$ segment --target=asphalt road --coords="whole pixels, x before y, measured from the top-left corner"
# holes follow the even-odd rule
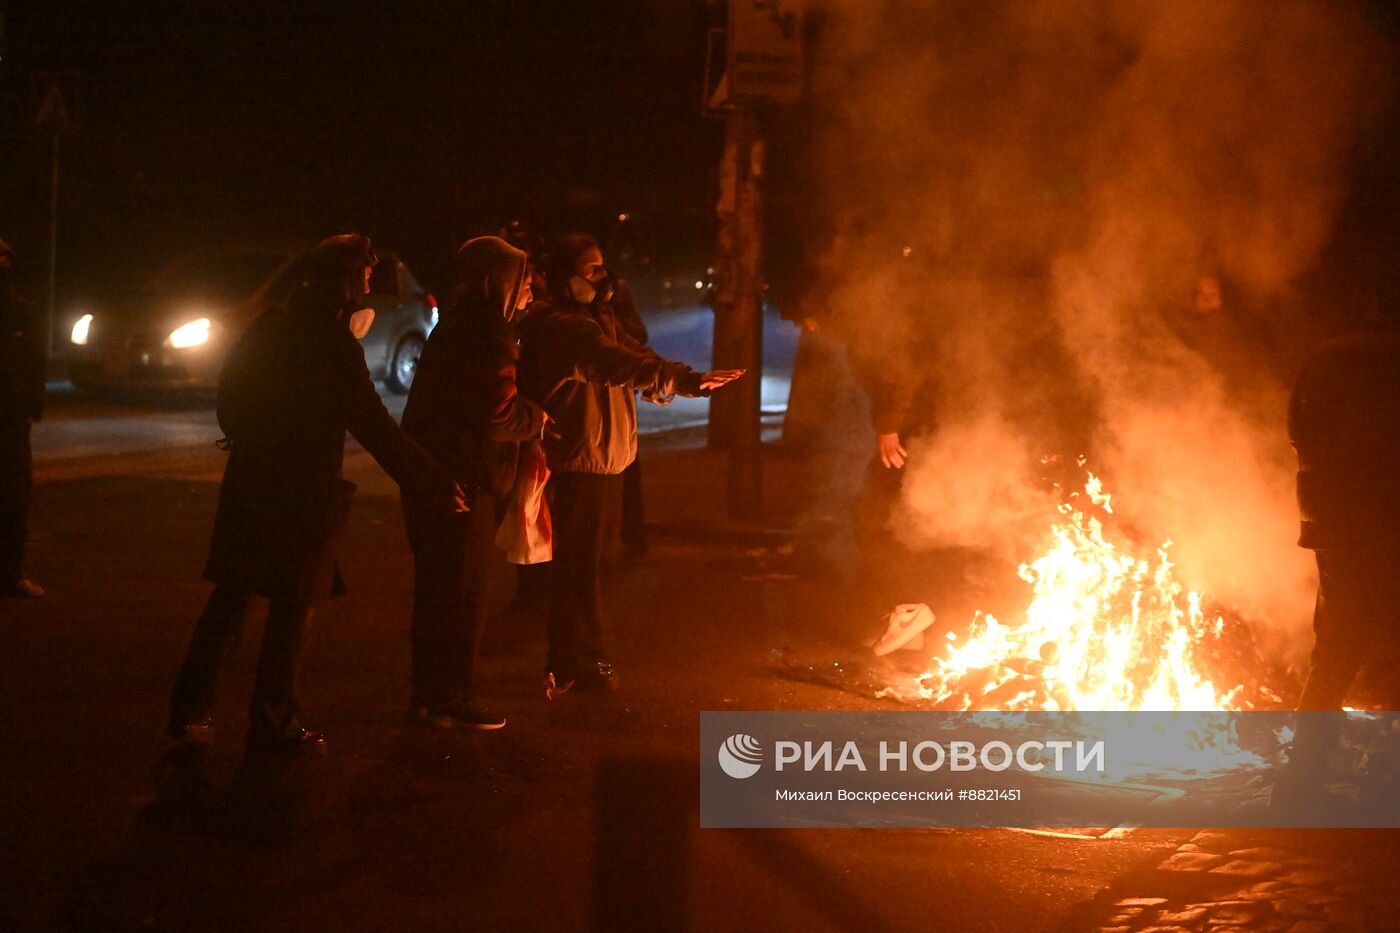
[[[488,701],[511,719],[501,734],[450,736],[406,724],[409,560],[393,486],[362,451],[349,455],[346,474],[361,486],[342,554],[351,595],[326,611],[307,650],[302,684],[308,719],[332,737],[331,755],[274,781],[239,771],[239,744],[259,628],[256,617],[227,677],[217,714],[226,727],[208,769],[213,795],[192,803],[163,796],[162,730],[168,686],[209,587],[199,579],[223,462],[209,405],[137,406],[87,401],[58,387],[49,419],[35,432],[38,476],[30,570],[52,593],[41,602],[0,604],[0,728],[9,750],[0,769],[0,929],[194,930],[199,929],[737,929],[1045,931],[1096,927],[1089,904],[1158,862],[1194,834],[1185,828],[1070,837],[1005,830],[703,830],[697,826],[700,710],[882,708],[853,693],[777,676],[774,659],[795,649],[814,658],[850,650],[858,633],[856,601],[840,574],[774,574],[751,544],[707,534],[654,539],[651,555],[618,571],[610,598],[613,652],[623,679],[618,693],[545,702],[539,681],[545,638],[538,613],[503,613],[488,634],[482,671]],[[644,438],[649,515],[664,524],[701,526],[720,510],[723,469],[683,418]],[[774,515],[794,521],[818,465],[775,455],[770,467]],[[695,321],[676,318],[677,334],[655,333],[658,347],[695,350]],[[503,609],[515,579],[503,565],[496,604]]]
[[[772,649],[830,598],[819,583],[765,583],[742,546],[664,541],[617,581],[612,608],[624,686],[618,696],[547,705],[537,683],[544,642],[539,618],[504,618],[491,635],[486,663],[493,701],[512,719],[507,731],[485,737],[426,734],[403,724],[409,565],[393,488],[363,452],[349,456],[347,473],[362,486],[344,550],[353,595],[322,619],[302,677],[310,717],[336,741],[331,756],[300,777],[294,805],[244,798],[234,777],[254,645],[241,649],[219,708],[228,731],[212,770],[218,795],[210,805],[172,812],[155,797],[165,693],[208,586],[198,580],[222,463],[208,408],[157,410],[97,405],[59,395],[52,420],[70,442],[41,449],[30,567],[53,594],[44,602],[5,605],[0,631],[0,708],[13,750],[2,785],[10,816],[0,823],[0,926],[111,929],[289,928],[328,929],[741,928],[1047,930],[1126,869],[1171,850],[1185,834],[1145,830],[1112,840],[1069,839],[1002,831],[717,831],[697,828],[698,712],[703,709],[864,707],[860,697],[775,678],[766,665]],[[712,475],[680,433],[647,438],[655,514],[683,492],[675,477]]]
[[[832,595],[820,581],[777,584],[751,578],[751,559],[741,547],[664,541],[616,581],[612,604],[614,651],[624,682],[615,696],[577,696],[549,705],[538,686],[544,639],[538,617],[504,616],[489,633],[484,668],[489,699],[511,719],[502,733],[478,736],[431,734],[405,723],[409,567],[397,505],[387,494],[361,495],[348,530],[344,563],[352,594],[319,620],[302,677],[308,717],[334,740],[331,756],[294,775],[291,794],[250,792],[234,778],[255,646],[245,642],[230,672],[217,713],[227,726],[211,770],[217,795],[205,805],[172,808],[156,797],[165,695],[207,586],[198,579],[216,494],[213,477],[177,478],[156,473],[51,480],[39,486],[32,570],[52,591],[44,602],[5,605],[0,631],[0,708],[11,753],[0,784],[7,816],[0,824],[0,929],[750,929],[754,928],[1048,930],[1121,874],[1169,852],[1187,833],[1139,831],[1116,839],[1067,839],[1003,831],[723,831],[698,829],[698,714],[700,710],[869,708],[859,697],[775,677],[767,664],[772,648]],[[679,468],[686,450],[653,456],[650,469]]]

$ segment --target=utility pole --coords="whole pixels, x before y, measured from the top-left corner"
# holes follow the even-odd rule
[[[57,282],[58,226],[60,179],[60,134],[54,133],[51,139],[50,203],[47,298],[47,343],[46,350],[49,355],[53,354],[56,342],[55,333],[57,326]]]
[[[747,369],[745,377],[716,393],[710,405],[709,446],[728,452],[727,506],[731,518],[759,518],[763,510],[761,412],[764,281],[761,189],[764,161],[760,115],[769,104],[793,102],[801,97],[803,85],[802,52],[802,9],[799,0],[775,0],[765,5],[729,0],[724,73],[711,94],[707,78],[707,107],[725,113],[725,151],[721,172],[713,369]]]
[[[47,351],[52,353],[56,344],[58,227],[60,199],[60,155],[62,138],[75,135],[76,131],[69,104],[64,92],[63,81],[70,77],[60,74],[35,75],[47,85],[36,118],[36,127],[49,131],[51,144],[48,269],[47,296]]]
[[[762,143],[759,135],[757,107],[750,102],[738,103],[726,118],[725,189],[718,212],[721,226],[718,292],[715,305],[714,369],[747,369],[746,376],[716,394],[711,400],[710,445],[728,452],[727,498],[730,517],[758,517],[763,511],[763,484],[761,452],[762,318],[763,287],[760,182],[762,167]]]

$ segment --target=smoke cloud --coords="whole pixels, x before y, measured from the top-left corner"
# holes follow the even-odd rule
[[[1311,555],[1297,548],[1292,453],[1286,437],[1286,404],[1305,307],[1295,283],[1318,262],[1346,193],[1349,164],[1359,135],[1388,88],[1387,48],[1362,3],[1227,0],[1043,0],[1031,3],[830,1],[813,55],[813,107],[822,130],[807,155],[833,228],[808,294],[854,347],[882,360],[888,374],[913,383],[931,377],[940,426],[915,446],[892,528],[913,547],[970,546],[1025,560],[1058,500],[1037,472],[1041,456],[1084,454],[1106,483],[1120,517],[1149,548],[1170,537],[1183,582],[1285,632],[1311,616]]]

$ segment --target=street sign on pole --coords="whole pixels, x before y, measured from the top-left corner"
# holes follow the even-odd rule
[[[745,378],[716,394],[710,405],[709,444],[728,452],[728,510],[731,518],[759,519],[763,506],[761,392],[763,369],[762,343],[764,290],[762,205],[763,143],[760,113],[768,104],[792,103],[801,98],[804,87],[802,49],[802,7],[796,0],[729,0],[729,28],[723,37],[711,35],[705,94],[706,113],[725,115],[726,131],[717,213],[720,223],[717,258],[713,366],[748,370]],[[723,76],[714,78],[714,56],[721,37],[728,48]]]
[[[731,0],[729,7],[728,54],[727,78],[729,95],[734,99],[792,104],[802,97],[804,88],[802,38],[803,9],[800,0]]]
[[[715,304],[714,367],[747,369],[745,377],[715,394],[710,405],[710,443],[728,451],[727,509],[732,518],[759,519],[763,506],[761,439],[762,334],[762,237],[761,208],[762,142],[758,133],[758,117],[752,104],[740,103],[727,120],[725,157],[721,172],[721,195],[717,210],[721,223]]]
[[[729,82],[727,75],[728,59],[726,33],[725,29],[713,28],[707,34],[706,66],[702,106],[702,112],[709,117],[722,118],[734,109],[734,104],[730,97]]]
[[[54,135],[65,137],[77,136],[81,120],[81,102],[79,98],[80,73],[73,71],[46,71],[35,72],[31,75],[36,126]]]

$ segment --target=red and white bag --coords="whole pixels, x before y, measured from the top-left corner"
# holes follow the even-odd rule
[[[552,522],[544,490],[550,475],[543,449],[538,443],[522,445],[517,476],[508,498],[506,512],[495,539],[496,546],[505,550],[508,562],[516,564],[534,564],[551,561],[552,557]]]

